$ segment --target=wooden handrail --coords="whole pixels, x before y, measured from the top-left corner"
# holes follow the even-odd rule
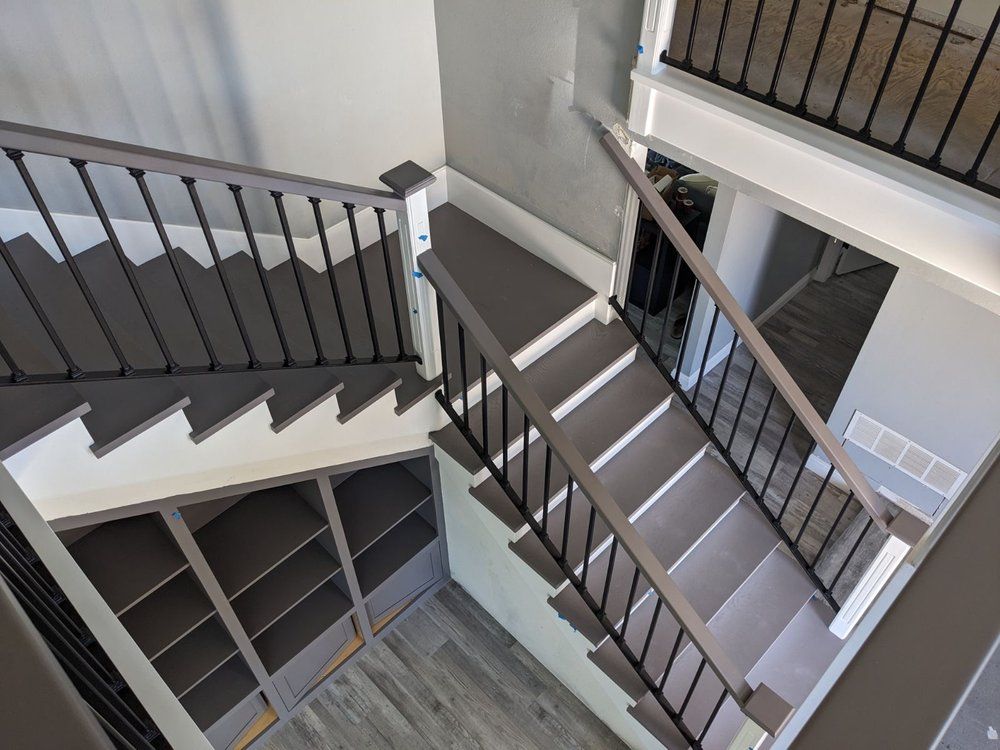
[[[923,520],[901,508],[894,515],[888,501],[876,492],[767,343],[724,283],[638,165],[622,147],[612,133],[606,132],[601,139],[601,143],[639,199],[733,328],[752,355],[858,500],[880,528],[912,545],[922,537],[929,525]]]
[[[594,508],[649,584],[741,709],[772,735],[778,733],[794,710],[770,689],[763,685],[753,690],[742,673],[649,547],[546,406],[433,251],[419,255],[419,268],[455,316],[504,385]]]
[[[321,199],[391,210],[405,210],[405,200],[391,192],[361,187],[211,159],[186,155],[87,136],[0,120],[0,147],[27,152],[185,177]]]

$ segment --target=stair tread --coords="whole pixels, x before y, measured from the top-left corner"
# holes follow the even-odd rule
[[[759,512],[745,500],[736,504],[718,523],[671,571],[672,577],[702,620],[709,621],[778,544],[777,535]],[[592,660],[636,701],[646,689],[613,640],[605,639],[591,655]],[[650,646],[648,661],[650,674],[662,674],[677,634],[678,624],[668,613],[661,610]],[[633,610],[625,640],[635,653],[641,652],[655,609],[655,597],[649,597]]]
[[[282,431],[314,408],[340,392],[345,385],[330,368],[287,368],[280,370],[272,370],[261,373],[261,378],[273,388],[276,394],[266,401],[272,418],[272,429],[276,432]]]
[[[553,411],[630,351],[634,352],[637,347],[635,340],[619,320],[607,325],[591,320],[523,370],[523,375],[549,409]],[[475,473],[482,469],[482,463],[454,423],[431,434],[431,439],[469,471]],[[495,456],[499,455],[503,440],[501,419],[502,399],[500,390],[496,389],[487,396],[489,442]],[[524,416],[517,402],[509,398],[508,411],[508,440],[513,443],[521,436]],[[470,410],[470,429],[477,437],[482,435],[482,412],[480,406]]]
[[[91,407],[76,389],[71,384],[53,384],[54,385],[6,386],[0,389],[0,413],[3,417],[0,421],[0,461],[5,461],[32,444],[89,412]]]
[[[685,410],[671,407],[597,471],[597,476],[622,511],[630,517],[654,496],[705,448],[707,440],[699,427]],[[512,549],[552,585],[557,586],[566,580],[562,572],[534,533],[529,531],[511,545]],[[589,519],[589,503],[573,507],[570,516],[570,528],[567,558],[574,569],[583,563]],[[566,507],[563,501],[550,510],[548,522],[553,535],[560,540],[564,530]],[[610,530],[599,516],[595,521],[592,550],[610,539]],[[607,567],[590,565],[589,581],[604,582]],[[663,513],[657,501],[645,513]],[[707,502],[700,507],[711,507]],[[598,559],[606,560],[603,553]],[[644,520],[645,514],[636,520]]]
[[[690,745],[667,714],[664,709],[650,693],[644,699],[634,706],[628,708],[628,712],[668,750],[689,750]]]
[[[668,386],[653,366],[645,359],[637,359],[559,422],[561,426],[585,460],[592,463],[632,429],[667,405],[672,394]],[[525,525],[521,516],[495,479],[491,477],[471,490],[472,494],[511,529],[517,530]],[[528,505],[533,513],[540,508],[543,491],[545,446],[543,440],[535,440],[528,447]],[[555,456],[552,461],[550,497],[558,495],[566,486],[567,473]],[[509,480],[520,490],[524,456],[520,453],[509,461]]]
[[[635,524],[635,528],[662,565],[669,570],[737,500],[744,489],[727,468],[707,453],[690,467]],[[565,586],[552,600],[553,606],[596,645],[605,637],[605,633],[575,590]],[[617,621],[623,617],[634,570],[628,566],[615,564],[608,605],[608,615]],[[592,565],[594,580],[604,581],[608,564],[608,554],[602,554]],[[636,602],[648,584],[640,580]]]
[[[402,378],[391,368],[380,365],[356,365],[334,368],[334,372],[344,383],[343,389],[338,395],[339,414],[337,418],[341,425],[356,416],[373,403],[394,390],[402,383]]]
[[[401,379],[401,383],[395,390],[397,404],[395,411],[397,415],[401,415],[421,401],[436,391],[441,387],[442,380],[441,375],[429,381],[425,380],[418,374],[414,363],[393,363],[388,365]]]

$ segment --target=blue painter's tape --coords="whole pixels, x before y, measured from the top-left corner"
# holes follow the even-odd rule
[[[644,49],[643,45],[639,44],[641,45],[637,45],[637,53],[641,55],[642,54],[644,53]]]
[[[429,235],[423,234],[425,235],[420,235],[419,234],[418,239],[422,241],[426,241],[429,239]]]
[[[172,517],[176,520],[181,520],[181,515],[180,511],[175,511],[172,513]]]
[[[413,276],[418,279],[423,277],[423,273],[415,270],[412,273]]]

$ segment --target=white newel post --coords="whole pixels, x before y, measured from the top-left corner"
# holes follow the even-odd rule
[[[403,270],[406,288],[406,311],[416,351],[423,361],[417,368],[418,374],[426,380],[432,380],[441,375],[440,346],[436,307],[436,295],[431,285],[419,271],[417,260],[420,254],[431,249],[427,188],[435,181],[434,175],[409,160],[382,175],[379,179],[405,201],[405,210],[397,211],[398,227]]]
[[[894,536],[890,535],[843,605],[830,626],[830,631],[842,639],[846,639],[851,633],[858,622],[902,563],[911,548],[907,543]]]

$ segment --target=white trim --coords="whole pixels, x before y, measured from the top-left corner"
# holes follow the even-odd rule
[[[911,547],[896,537],[890,535],[851,593],[830,625],[829,630],[843,640],[847,638],[903,562]]]
[[[809,284],[814,278],[815,269],[808,272],[801,278],[797,281],[767,308],[756,317],[753,321],[755,327],[759,329],[774,315],[785,305],[789,302]]]
[[[453,168],[447,167],[448,201],[449,202],[596,292],[606,301],[612,290],[615,262],[536,216],[486,188]]]

